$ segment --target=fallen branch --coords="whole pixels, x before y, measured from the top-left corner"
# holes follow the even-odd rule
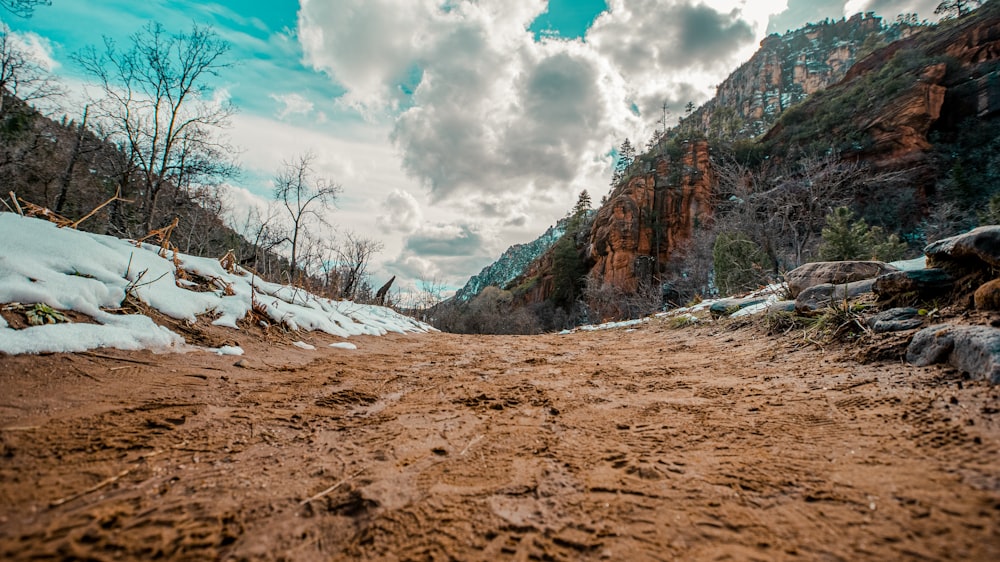
[[[336,490],[341,486],[364,472],[367,468],[362,468],[354,473],[319,493],[305,500],[301,501],[299,505],[304,505],[308,503],[322,498]]]

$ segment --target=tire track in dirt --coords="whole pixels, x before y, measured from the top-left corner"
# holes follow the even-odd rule
[[[991,559],[1000,547],[999,418],[995,390],[941,372],[892,364],[856,365],[831,353],[712,327],[674,332],[654,321],[638,330],[542,337],[398,336],[362,339],[358,352],[292,350],[245,343],[252,368],[235,368],[226,360],[141,356],[156,367],[38,357],[38,369],[26,369],[51,396],[32,398],[30,385],[1,380],[23,396],[0,428],[0,558],[133,558],[257,560],[620,559]],[[80,401],[80,380],[93,388],[97,403]],[[41,374],[48,360],[65,368],[56,376]],[[128,384],[110,384],[115,373]]]

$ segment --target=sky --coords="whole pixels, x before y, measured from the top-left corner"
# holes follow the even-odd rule
[[[931,19],[938,0],[409,0],[56,0],[25,20],[0,12],[0,17],[74,93],[85,89],[85,78],[70,57],[84,47],[101,45],[106,35],[122,45],[147,22],[156,20],[175,33],[189,30],[193,23],[212,26],[232,47],[233,66],[208,83],[210,95],[230,98],[240,110],[225,133],[241,151],[241,174],[228,186],[234,219],[270,196],[272,179],[284,163],[310,151],[316,155],[316,174],[342,185],[343,191],[329,217],[338,237],[350,232],[383,242],[370,267],[375,288],[394,275],[403,290],[433,281],[454,291],[511,245],[533,240],[570,210],[585,188],[596,202],[609,191],[613,150],[626,138],[643,147],[666,105],[674,117],[690,102],[700,105],[713,95],[715,85],[751,56],[765,35],[863,11],[875,11],[890,21],[903,12]]]

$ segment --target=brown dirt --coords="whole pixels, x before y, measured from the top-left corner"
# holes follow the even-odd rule
[[[838,350],[803,347],[799,338],[764,338],[758,332],[711,326],[673,330],[656,320],[636,330],[525,337],[458,336],[441,334],[359,338],[357,352],[322,347],[315,352],[241,335],[246,361],[201,352],[160,355],[106,350],[88,354],[0,357],[0,559],[381,560],[722,560],[1000,560],[1000,390],[942,367],[916,368],[892,361],[859,366]],[[333,340],[310,333],[305,339],[321,347]]]

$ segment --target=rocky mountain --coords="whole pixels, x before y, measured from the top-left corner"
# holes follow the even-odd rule
[[[987,3],[973,16],[944,22],[935,29],[893,43],[858,62],[837,86],[817,95],[784,114],[762,140],[770,152],[806,149],[811,145],[833,144],[845,152],[886,167],[925,165],[936,137],[953,135],[971,119],[981,123],[997,116],[1000,109],[1000,9],[996,3]]]
[[[480,273],[470,278],[466,284],[456,292],[455,299],[462,302],[467,301],[475,296],[488,286],[505,287],[512,281],[524,272],[525,268],[540,256],[544,254],[565,232],[568,219],[562,219],[555,225],[548,228],[545,233],[533,241],[523,244],[517,244],[510,247],[493,263],[482,269]]]
[[[784,110],[844,77],[860,54],[907,32],[902,25],[884,26],[881,18],[872,13],[810,25],[782,36],[774,34],[764,39],[758,52],[718,86],[715,97],[683,119],[674,132],[681,130],[688,136],[739,138],[755,137],[767,131]],[[597,217],[585,253],[596,275],[606,282],[625,289],[635,289],[635,267],[652,272],[689,239],[701,213],[711,214],[712,176],[707,142],[695,142],[669,151],[663,139],[633,166],[628,179],[614,188]],[[514,246],[467,283],[455,296],[464,302],[489,285],[504,287],[516,279],[528,301],[545,300],[553,287],[545,263],[529,264],[544,254],[561,235],[558,226],[530,244]]]
[[[718,86],[715,97],[681,120],[679,127],[691,133],[697,131],[710,138],[752,138],[765,133],[783,112],[813,94],[841,80],[856,61],[879,45],[883,45],[908,34],[919,27],[900,22],[885,27],[881,18],[871,13],[859,14],[850,18],[816,23],[782,35],[772,34],[763,40],[758,51]]]
[[[994,124],[1000,105],[1000,6],[989,2],[973,15],[932,26],[883,28],[880,18],[869,15],[812,25],[783,36],[764,39],[759,52],[718,87],[718,95],[650,145],[648,153],[639,156],[597,212],[587,237],[577,248],[591,278],[623,291],[634,291],[646,280],[662,279],[672,273],[671,260],[700,227],[710,222],[717,207],[718,183],[714,168],[719,151],[734,151],[733,142],[742,140],[743,159],[789,163],[806,155],[823,153],[845,162],[871,163],[877,169],[901,171],[906,179],[895,187],[896,193],[861,193],[855,205],[862,213],[878,214],[877,200],[892,212],[871,222],[894,228],[919,244],[933,203],[942,201],[970,219],[998,189],[995,179],[1000,176],[999,141]],[[530,288],[521,295],[526,303],[551,299],[552,257],[543,255],[510,285]]]

